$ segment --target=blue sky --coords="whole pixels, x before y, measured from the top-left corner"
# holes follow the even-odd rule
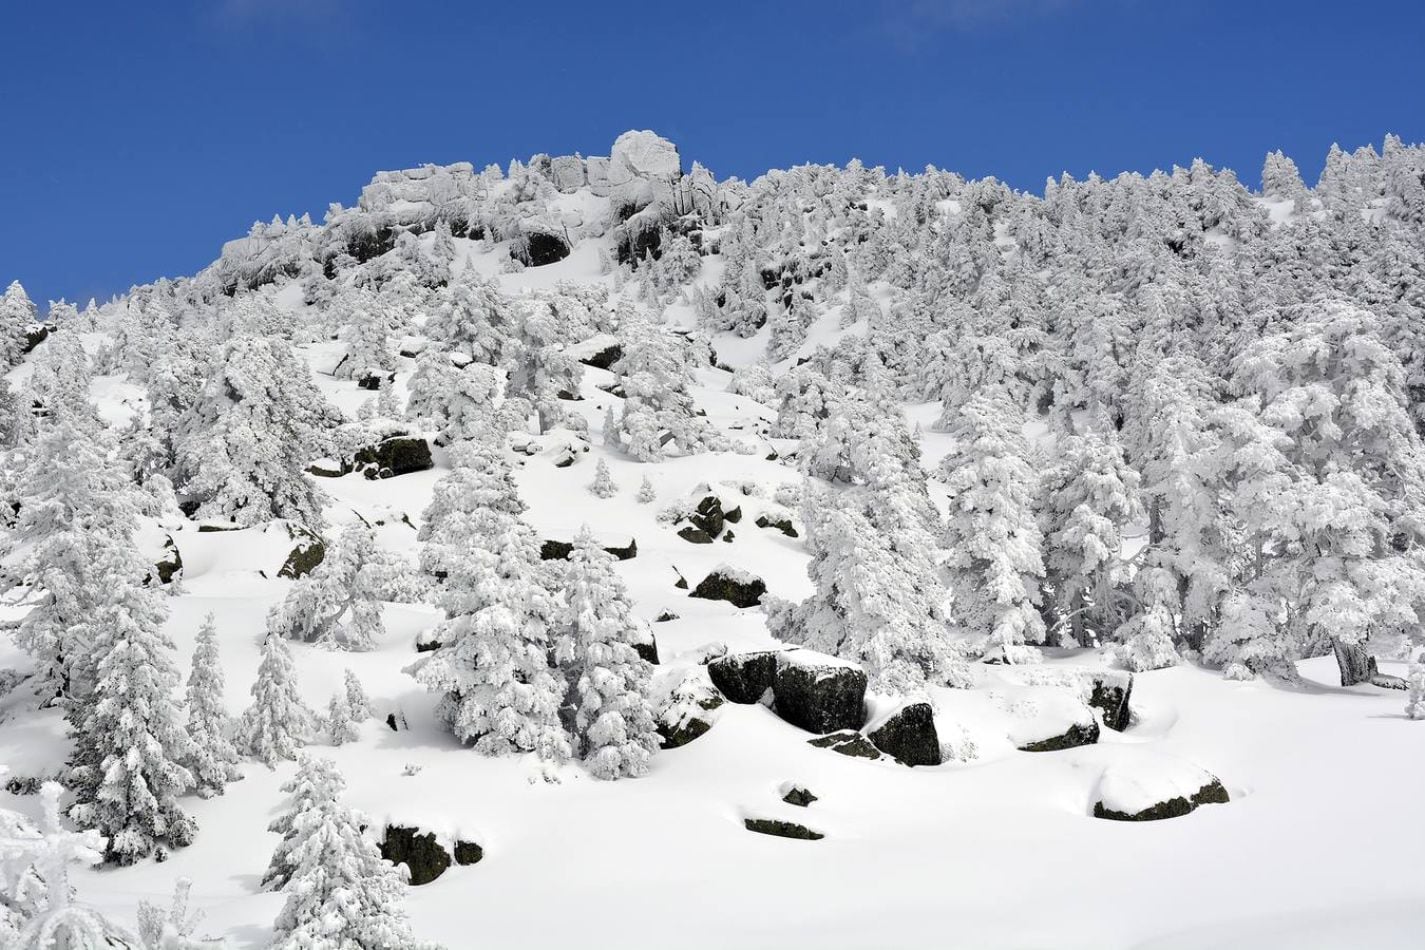
[[[1234,168],[1254,186],[1266,151],[1286,149],[1313,181],[1331,141],[1355,148],[1393,131],[1409,141],[1425,140],[1425,5],[1416,0],[1365,0],[1349,5],[1311,0],[858,0],[668,3],[570,2],[498,3],[371,0],[152,0],[145,2],[4,3],[0,29],[0,285],[19,277],[36,299],[103,297],[156,277],[194,272],[255,220],[309,210],[318,221],[330,201],[352,202],[374,170],[469,159],[479,165],[538,152],[599,154],[625,128],[654,128],[723,177],[808,161],[942,167],[1038,191],[1049,175],[1153,169],[1203,159]]]

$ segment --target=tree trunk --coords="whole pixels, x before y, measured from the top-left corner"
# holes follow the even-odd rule
[[[1333,648],[1339,667],[1342,686],[1350,686],[1369,681],[1377,674],[1377,663],[1362,644],[1348,644],[1336,639],[1332,639]]]

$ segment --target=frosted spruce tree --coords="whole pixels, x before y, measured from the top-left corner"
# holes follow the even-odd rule
[[[380,547],[373,529],[359,520],[345,527],[316,569],[296,581],[286,600],[270,613],[268,629],[279,636],[318,644],[327,648],[363,651],[372,649],[386,633],[381,614],[383,601],[411,602],[419,592],[407,560]]]
[[[577,534],[561,583],[563,594],[554,615],[554,656],[568,685],[565,705],[572,728],[575,749],[596,777],[607,779],[643,775],[660,741],[647,695],[651,666],[637,654],[633,644],[646,637],[646,624],[635,616],[624,584],[614,568],[615,559],[600,547],[586,527]]]
[[[352,719],[352,712],[346,694],[341,690],[331,696],[328,706],[327,729],[333,746],[339,746],[359,739],[360,733]]]
[[[241,778],[238,754],[229,736],[232,724],[223,700],[225,677],[220,658],[214,618],[210,612],[198,633],[186,690],[187,732],[191,742],[191,753],[187,764],[194,780],[194,790],[204,797],[223,793],[227,784]]]
[[[193,775],[183,763],[192,760],[192,744],[174,696],[180,678],[172,657],[175,645],[162,628],[168,612],[161,593],[141,585],[141,570],[133,553],[117,547],[106,551],[102,574],[110,583],[92,620],[94,680],[92,695],[68,711],[75,745],[69,781],[76,794],[69,815],[80,827],[96,829],[107,838],[105,861],[127,866],[153,854],[161,846],[182,847],[192,842],[197,826],[180,808],[176,799],[194,787]]]
[[[1027,645],[1044,642],[1045,626],[1039,611],[1039,583],[1044,574],[1039,529],[1034,518],[1035,473],[1027,460],[1028,448],[1020,428],[1022,416],[1018,408],[1005,394],[988,389],[967,401],[950,432],[956,445],[941,462],[940,473],[949,493],[949,509],[941,543],[947,550],[955,617],[967,634],[986,638],[985,655],[1011,663],[1031,662],[1038,652]]]
[[[304,472],[310,461],[329,452],[331,431],[341,419],[312,382],[310,370],[282,339],[236,336],[223,346],[213,371],[193,406],[181,418],[176,469],[180,501],[190,506],[195,517],[223,519],[242,525],[255,525],[277,517],[294,520],[317,532],[321,530],[323,496]]]
[[[379,301],[363,295],[354,302],[349,314],[349,324],[345,334],[346,352],[334,372],[337,378],[353,380],[364,389],[379,389],[381,382],[387,380],[395,368],[396,356],[391,346],[392,321]]]
[[[1121,586],[1126,578],[1126,566],[1122,561],[1123,530],[1144,514],[1138,495],[1139,475],[1127,463],[1111,427],[1061,438],[1055,448],[1057,460],[1040,478],[1040,515],[1047,586],[1053,593],[1054,605],[1067,640],[1087,647],[1104,642],[1132,610]]]
[[[36,328],[37,310],[19,281],[13,281],[0,298],[0,365],[7,369],[17,364],[28,347],[29,335]]]
[[[718,448],[721,438],[703,415],[699,415],[689,391],[693,384],[692,365],[695,355],[703,348],[677,337],[641,314],[629,311],[619,332],[624,354],[614,368],[622,377],[624,403],[612,429],[606,429],[605,439],[639,461],[656,461],[666,456],[670,446],[683,454],[693,454]]]
[[[607,499],[613,497],[618,491],[618,485],[613,481],[605,460],[601,459],[597,462],[594,479],[588,487],[591,494],[600,499]]]
[[[429,635],[441,645],[406,668],[422,685],[443,695],[436,713],[460,740],[472,743],[483,755],[533,751],[546,761],[566,761],[571,750],[558,716],[566,690],[550,658],[550,624],[554,609],[547,566],[542,562],[538,537],[517,518],[522,506],[514,492],[508,462],[497,448],[480,448],[473,443],[452,458],[453,472],[439,483],[422,521],[422,567],[441,581],[434,598],[447,617]]]
[[[291,655],[283,637],[269,632],[264,640],[261,662],[251,690],[253,701],[240,720],[237,733],[241,748],[271,768],[281,759],[295,759],[299,751],[311,737],[316,725],[316,715],[303,701],[297,686]]]
[[[330,761],[317,766],[305,759],[296,779],[287,788],[301,797],[293,802],[293,809],[272,827],[285,835],[273,862],[279,865],[287,898],[274,923],[274,950],[313,950],[317,948],[370,948],[376,950],[435,950],[412,937],[403,904],[406,890],[405,871],[383,860],[375,844],[363,836],[363,818],[340,801],[346,783]]]
[[[645,475],[642,480],[640,487],[636,495],[637,502],[641,504],[648,504],[656,500],[657,496],[656,491],[647,476]]]
[[[343,687],[346,701],[353,722],[358,723],[364,722],[371,717],[373,713],[369,698],[360,681],[352,670],[348,669],[344,671],[344,683]]]

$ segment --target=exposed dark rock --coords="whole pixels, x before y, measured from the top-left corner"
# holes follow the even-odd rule
[[[678,536],[691,543],[698,544],[710,544],[714,540],[711,536],[701,529],[691,525],[687,525],[677,532]]]
[[[813,802],[817,801],[818,797],[809,790],[799,786],[792,786],[783,797],[781,801],[800,807],[807,807]]]
[[[774,819],[750,819],[744,819],[744,825],[747,830],[766,835],[803,840],[820,840],[825,836],[800,824]]]
[[[738,506],[724,513],[724,520],[729,523],[738,524],[742,519],[743,513],[741,507]]]
[[[22,353],[27,354],[32,351],[50,335],[50,328],[42,325],[34,328],[27,331],[25,343],[22,349]]]
[[[437,640],[417,640],[415,646],[416,652],[421,653],[428,652],[432,652],[439,649],[443,644]]]
[[[567,257],[571,249],[562,237],[543,231],[535,231],[528,234],[523,242],[518,241],[511,253],[528,267],[538,267],[557,262]]]
[[[382,377],[377,375],[367,375],[357,380],[357,387],[363,390],[374,391],[379,391],[382,381]],[[386,377],[388,381],[394,379],[394,374],[390,374]]]
[[[1100,731],[1097,723],[1092,721],[1085,723],[1074,723],[1062,734],[1045,739],[1028,743],[1019,747],[1020,751],[1033,752],[1043,752],[1056,751],[1096,743],[1099,738]]]
[[[603,549],[619,560],[628,560],[637,557],[638,552],[636,539],[631,539],[629,545],[622,547],[612,546]]]
[[[673,621],[680,619],[678,614],[670,611],[664,610],[655,618],[655,622],[659,623]]]
[[[735,536],[734,532],[730,529],[725,529],[722,536],[722,541],[729,543],[733,541]]]
[[[767,690],[772,689],[776,679],[777,651],[758,651],[724,655],[707,663],[709,675],[714,686],[731,702],[741,704],[753,704],[759,702]]]
[[[242,530],[242,526],[237,524],[200,524],[197,528],[197,533],[208,533],[234,531]]]
[[[623,351],[621,345],[613,344],[587,358],[579,361],[588,366],[605,370],[609,370],[623,357]]]
[[[436,839],[434,833],[420,833],[419,829],[406,826],[392,825],[386,827],[384,836],[379,846],[383,858],[395,864],[406,864],[410,874],[409,883],[413,886],[423,885],[439,878],[452,864],[452,856]]]
[[[1115,731],[1124,731],[1130,723],[1130,701],[1133,682],[1132,675],[1128,673],[1111,672],[1091,675],[1092,690],[1089,705],[1102,710],[1104,726]]]
[[[177,579],[181,579],[183,568],[183,561],[180,553],[171,535],[165,540],[164,547],[167,556],[155,564],[155,570],[160,584],[168,584]]]
[[[851,731],[843,731],[809,740],[808,744],[820,748],[826,748],[846,756],[865,758],[875,760],[882,756],[871,742],[859,733]]]
[[[544,539],[541,545],[541,559],[546,560],[563,560],[569,557],[573,549],[572,543],[549,539]],[[620,560],[628,560],[637,556],[637,548],[636,539],[631,539],[629,545],[622,547],[613,546],[604,548],[605,551]]]
[[[1230,797],[1220,781],[1215,778],[1210,782],[1203,786],[1189,798],[1175,797],[1159,803],[1141,811],[1130,813],[1106,809],[1102,801],[1094,803],[1094,817],[1111,820],[1126,821],[1149,821],[1185,816],[1203,804],[1221,804],[1230,802]]]
[[[453,856],[455,864],[462,866],[472,865],[483,859],[483,848],[476,843],[457,839],[454,843]]]
[[[722,532],[725,518],[720,499],[713,495],[709,495],[700,500],[689,520],[710,538],[715,538]]]
[[[661,748],[670,749],[683,746],[704,734],[712,727],[713,719],[709,714],[723,705],[724,699],[701,673],[695,670],[689,672],[673,690],[658,712],[656,718],[657,730],[662,738]]]
[[[724,600],[739,608],[745,608],[757,605],[766,591],[765,581],[750,574],[725,568],[718,568],[706,576],[691,592],[690,596],[705,599]]]
[[[354,469],[349,463],[343,462],[334,468],[319,464],[314,463],[308,467],[307,472],[315,477],[336,478],[348,474]]]
[[[1341,686],[1350,686],[1368,682],[1379,673],[1376,659],[1370,654],[1364,645],[1346,643],[1338,639],[1333,639],[1332,643],[1340,674]]]
[[[407,436],[395,436],[384,440],[376,445],[364,447],[356,452],[354,459],[357,466],[363,468],[365,476],[371,479],[396,477],[401,475],[434,468],[429,443],[423,438]]]
[[[859,669],[833,661],[818,663],[814,654],[797,651],[779,654],[774,688],[776,713],[785,721],[813,733],[824,734],[844,730],[858,730],[865,722],[865,694],[868,677]]]
[[[678,578],[674,585],[678,589],[688,590],[689,586],[688,581],[682,576],[680,572],[676,572],[676,567],[674,572],[678,574]]]
[[[792,538],[798,538],[799,534],[790,519],[782,518],[775,520],[769,518],[765,515],[760,515],[754,523],[761,528],[774,528],[780,531],[785,535]]]
[[[879,727],[868,734],[870,741],[882,752],[909,766],[932,766],[942,764],[938,735],[934,722],[932,708],[925,702],[916,702],[902,707]]]
[[[650,634],[649,640],[645,642],[636,642],[632,644],[636,653],[646,662],[655,665],[659,663],[659,656],[657,643],[655,638]]]
[[[278,577],[294,580],[307,575],[319,565],[324,559],[326,551],[325,545],[321,538],[303,528],[294,528],[289,525],[289,531],[297,543],[278,572]]]

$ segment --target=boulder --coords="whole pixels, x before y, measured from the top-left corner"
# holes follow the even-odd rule
[[[166,538],[163,546],[165,554],[162,560],[158,561],[154,567],[160,584],[169,584],[176,580],[181,580],[183,569],[183,561],[180,553],[171,535]]]
[[[879,727],[869,732],[868,737],[877,749],[908,766],[932,766],[942,764],[939,740],[930,705],[922,701],[903,706],[882,723]]]
[[[725,655],[709,662],[708,670],[712,683],[731,702],[739,704],[755,704],[761,700],[766,691],[773,688],[776,677],[778,655],[776,651],[757,651]]]
[[[623,357],[623,350],[620,344],[611,344],[579,361],[585,365],[595,368],[610,370]]]
[[[383,479],[434,468],[429,444],[424,438],[405,436],[394,436],[371,446],[363,447],[356,452],[354,459],[357,467],[364,469],[365,476],[370,479]]]
[[[671,749],[685,745],[706,733],[716,721],[715,713],[724,703],[723,698],[712,685],[703,669],[699,667],[686,671],[661,701],[655,701],[657,730],[662,738],[661,749]]]
[[[1093,811],[1094,817],[1120,821],[1149,821],[1184,816],[1204,804],[1229,803],[1230,797],[1221,782],[1212,774],[1187,761],[1146,751],[1110,765],[1100,779]]]
[[[287,527],[288,533],[296,543],[278,572],[278,577],[294,580],[307,575],[324,561],[326,550],[323,540],[313,532],[301,526],[289,523]]]
[[[703,530],[692,525],[687,525],[677,532],[679,537],[690,543],[697,544],[712,544],[713,538]]]
[[[541,559],[546,560],[563,560],[569,557],[573,549],[572,543],[553,539],[543,539],[541,545]],[[631,539],[629,544],[623,547],[615,546],[604,547],[603,550],[619,560],[628,560],[637,557],[637,548],[636,539]]]
[[[22,354],[27,354],[34,350],[37,346],[47,338],[51,332],[48,326],[41,325],[28,329],[26,332],[25,342],[21,350]]]
[[[610,192],[609,175],[609,158],[605,156],[590,156],[585,159],[585,167],[586,179],[592,193],[597,196],[604,197],[608,196]]]
[[[391,824],[386,829],[379,848],[384,859],[395,864],[406,864],[410,874],[409,883],[414,886],[426,884],[440,877],[453,863],[464,865],[476,863],[483,858],[483,850],[478,844],[459,840],[454,841],[454,857],[437,839],[434,833],[421,833],[418,828]]]
[[[853,665],[831,657],[804,650],[794,650],[778,654],[776,676],[774,684],[775,710],[782,719],[809,732],[823,734],[846,730],[859,730],[865,721],[865,697],[867,678],[864,672]]]
[[[756,606],[766,592],[765,581],[745,571],[722,565],[706,576],[692,591],[689,596],[704,599],[724,600],[739,608]]]
[[[788,537],[795,538],[800,537],[790,518],[781,517],[774,520],[763,513],[756,519],[755,524],[760,528],[769,528],[778,530]]]
[[[655,665],[659,664],[659,653],[656,639],[650,631],[646,640],[637,641],[632,644],[636,653],[646,662]]]
[[[820,748],[826,748],[843,755],[877,760],[881,757],[880,753],[865,736],[853,731],[842,731],[810,740],[807,744]]]
[[[759,819],[749,818],[744,820],[744,825],[747,830],[761,834],[803,840],[821,840],[824,835],[797,823],[773,819]]]
[[[792,785],[783,796],[782,801],[798,807],[807,807],[812,803],[819,800],[817,796],[804,787]]]
[[[533,230],[526,234],[522,241],[517,242],[512,249],[512,255],[518,259],[528,267],[539,267],[558,262],[569,255],[571,248],[562,236],[545,230]]]
[[[577,156],[559,156],[551,159],[550,166],[550,177],[557,191],[564,194],[572,193],[583,187],[586,181],[585,165],[583,159]]]
[[[614,207],[631,207],[637,210],[655,202],[670,203],[673,183],[681,176],[681,161],[675,145],[652,131],[631,131],[621,134],[613,145],[607,167],[607,191]],[[591,182],[594,173],[590,167]]]
[[[1091,691],[1088,705],[1101,710],[1104,726],[1115,731],[1124,731],[1130,723],[1130,701],[1133,683],[1132,673],[1118,671],[1106,671],[1089,676]]]
[[[1097,743],[1099,738],[1100,732],[1097,722],[1091,721],[1071,724],[1064,732],[1044,739],[1029,742],[1018,746],[1020,751],[1033,752],[1043,752],[1058,751],[1070,748]]]
[[[655,619],[655,622],[660,623],[674,621],[680,619],[679,615],[673,612],[664,609]]]
[[[688,519],[711,538],[715,538],[723,531],[725,517],[720,498],[713,495],[708,495],[701,499]]]

